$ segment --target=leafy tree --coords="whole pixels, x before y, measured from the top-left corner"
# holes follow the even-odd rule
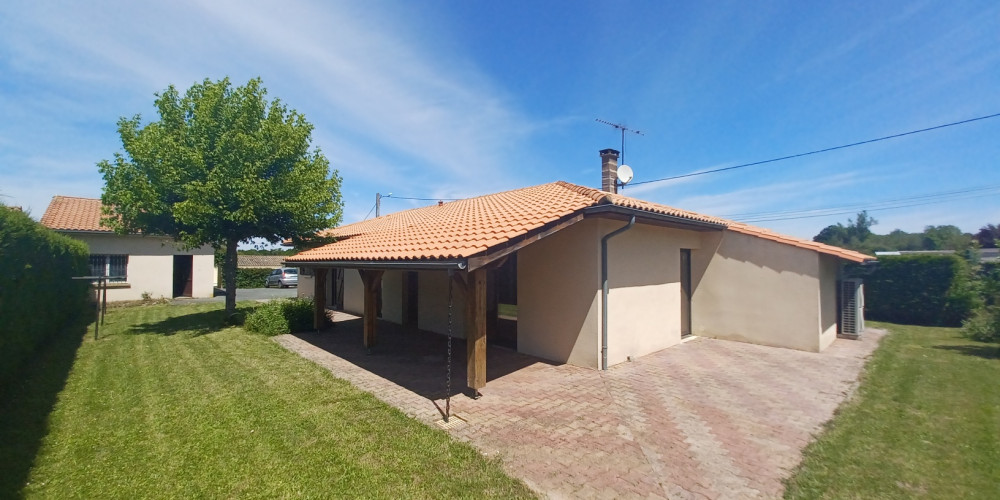
[[[301,238],[339,223],[342,214],[341,179],[318,149],[310,151],[312,126],[298,111],[288,109],[278,98],[268,102],[260,78],[251,80],[244,86],[232,88],[228,78],[215,82],[208,79],[189,88],[183,97],[172,84],[154,100],[160,120],[140,126],[141,116],[119,119],[118,128],[124,151],[98,164],[105,181],[102,197],[107,223],[119,232],[169,235],[185,247],[212,245],[216,250],[225,248],[224,273],[227,312],[235,312],[237,244],[258,237],[275,243],[285,238]]]
[[[981,248],[996,248],[1000,242],[1000,226],[990,224],[985,225],[987,226],[983,226],[975,236]]]
[[[964,234],[959,228],[953,225],[943,225],[939,226],[926,226],[924,232],[924,250],[964,250],[970,247],[973,241],[971,235]]]
[[[836,246],[864,251],[870,251],[870,249],[866,249],[864,243],[872,234],[871,229],[878,221],[867,214],[867,211],[858,212],[856,219],[849,219],[847,227],[840,223],[828,226],[813,238],[814,241]]]
[[[877,220],[867,214],[867,211],[863,210],[857,214],[856,219],[849,219],[847,229],[847,233],[850,239],[862,242],[866,241],[872,234],[871,227],[878,224]]]

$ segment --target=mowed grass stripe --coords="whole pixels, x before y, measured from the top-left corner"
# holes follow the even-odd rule
[[[789,482],[786,498],[1000,498],[1000,345],[974,342],[960,337],[957,329],[880,324],[891,331],[866,367],[864,378],[855,398],[840,409],[823,434],[806,449],[804,461]]]
[[[240,328],[211,328],[224,318],[215,304],[191,306],[157,306],[111,310],[99,341],[85,340],[66,387],[52,415],[51,431],[44,441],[24,493],[29,497],[298,497],[531,497],[525,485],[506,476],[498,463],[486,459],[468,445],[452,442],[446,433],[425,426],[278,346],[268,338],[246,333]]]

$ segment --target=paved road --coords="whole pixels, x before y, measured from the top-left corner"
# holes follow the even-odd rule
[[[297,295],[297,288],[254,288],[252,289],[237,289],[237,301],[264,301],[282,298],[291,298]],[[208,302],[225,302],[224,290],[216,289],[217,296],[210,298],[179,298],[171,300],[171,304],[177,305]]]

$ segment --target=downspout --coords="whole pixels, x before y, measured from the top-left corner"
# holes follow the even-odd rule
[[[608,242],[611,238],[628,230],[635,224],[635,216],[633,215],[627,224],[601,238],[601,253],[602,305],[602,370],[607,370],[608,366],[607,358],[608,354],[608,297],[609,293],[608,282]]]

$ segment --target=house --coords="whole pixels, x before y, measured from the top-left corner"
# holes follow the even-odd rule
[[[90,248],[90,275],[110,276],[107,295],[109,301],[140,300],[144,293],[152,297],[213,297],[215,279],[214,254],[212,247],[185,250],[178,248],[172,238],[134,234],[120,236],[101,223],[101,201],[97,199],[62,196],[54,196],[41,219],[42,224],[55,231],[85,242]]]
[[[485,385],[485,354],[488,342],[556,362],[600,369],[676,345],[691,334],[817,352],[830,345],[838,335],[838,282],[844,264],[874,259],[861,253],[770,232],[765,229],[624,196],[617,193],[617,150],[602,150],[602,191],[561,181],[399,212],[326,231],[338,241],[286,258],[286,263],[306,269],[300,280],[300,295],[315,295],[317,326],[323,321],[326,305],[364,316],[364,344],[369,347],[376,341],[375,318],[447,334],[449,301],[454,307],[452,335],[467,338],[468,386],[477,391]]]

